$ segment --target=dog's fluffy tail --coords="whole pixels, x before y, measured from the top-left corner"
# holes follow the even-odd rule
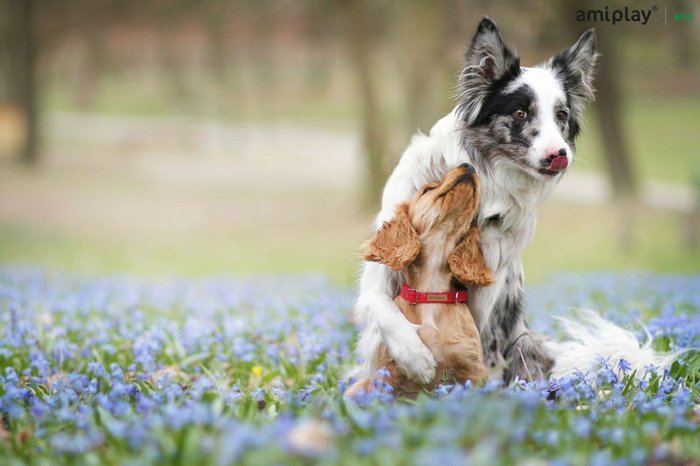
[[[647,338],[645,343],[641,344],[632,332],[626,330],[603,318],[598,314],[592,311],[580,311],[574,319],[556,317],[562,324],[564,335],[564,341],[550,341],[546,343],[555,360],[551,375],[556,378],[572,374],[576,370],[593,377],[600,366],[600,358],[609,359],[609,363],[614,366],[622,359],[628,362],[632,370],[637,370],[637,375],[642,376],[645,372],[646,368],[652,365],[660,371],[670,367],[671,363],[683,352],[661,353],[651,348],[652,340],[651,336],[646,328]]]

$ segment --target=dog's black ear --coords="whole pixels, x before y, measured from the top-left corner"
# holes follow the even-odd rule
[[[498,79],[511,70],[513,66],[519,66],[519,59],[514,51],[506,45],[502,38],[497,26],[489,17],[484,17],[479,24],[471,43],[466,52],[466,67],[477,67],[485,80],[492,81]]]
[[[585,104],[593,100],[594,94],[593,81],[596,61],[599,54],[596,51],[596,35],[594,29],[590,29],[583,33],[574,45],[551,58],[549,65],[563,83],[570,103],[573,121],[576,125],[572,125],[575,130],[572,135],[574,138],[577,134],[578,123],[582,117]]]
[[[486,97],[490,85],[495,81],[500,80],[509,75],[516,76],[520,73],[520,60],[515,51],[505,44],[495,23],[489,17],[484,17],[479,24],[471,43],[466,51],[466,62],[465,67],[461,74],[458,92],[459,105],[463,116],[468,125],[473,124],[476,120],[483,101]]]
[[[574,45],[558,54],[552,60],[554,66],[558,65],[574,75],[579,79],[589,92],[586,96],[590,101],[593,97],[593,93],[592,84],[595,66],[598,55],[596,51],[596,35],[594,29],[589,29],[583,33]]]

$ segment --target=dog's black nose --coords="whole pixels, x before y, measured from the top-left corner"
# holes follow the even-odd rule
[[[463,163],[459,166],[463,168],[464,168],[470,173],[475,173],[475,169],[473,165],[469,163]]]

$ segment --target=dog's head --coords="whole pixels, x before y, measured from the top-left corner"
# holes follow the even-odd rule
[[[383,225],[366,245],[365,260],[380,262],[396,270],[402,270],[412,264],[423,250],[428,254],[435,255],[446,262],[454,276],[464,284],[488,285],[493,281],[491,271],[485,263],[479,244],[479,231],[474,219],[479,203],[479,179],[472,165],[466,163],[449,171],[442,181],[424,186],[412,199],[397,206],[394,217]]]
[[[574,45],[551,58],[541,65],[530,68],[521,67],[519,58],[513,50],[505,44],[495,23],[487,17],[479,24],[475,35],[466,53],[466,65],[461,75],[459,87],[459,110],[465,126],[465,143],[474,145],[483,156],[485,170],[491,164],[502,161],[512,164],[538,178],[551,178],[564,172],[573,160],[575,140],[579,133],[585,103],[593,99],[592,79],[596,57],[595,34],[592,29],[585,32]]]

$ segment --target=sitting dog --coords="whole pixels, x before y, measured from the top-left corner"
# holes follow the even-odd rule
[[[400,295],[396,297],[395,302],[408,320],[418,327],[418,335],[433,354],[437,364],[436,378],[427,384],[414,381],[398,369],[383,344],[372,364],[373,375],[360,380],[348,389],[346,396],[352,397],[363,391],[369,392],[379,379],[393,387],[395,394],[412,396],[424,389],[431,389],[441,382],[453,383],[480,380],[486,376],[479,333],[467,304],[467,292],[464,287],[468,284],[483,286],[491,284],[493,280],[492,272],[485,263],[479,244],[479,231],[474,219],[479,203],[479,180],[472,165],[465,163],[450,171],[442,181],[424,186],[410,201],[398,204],[394,217],[383,225],[367,244],[364,260],[382,263],[397,271],[403,271],[406,279]],[[375,372],[381,368],[385,368],[382,374]]]

